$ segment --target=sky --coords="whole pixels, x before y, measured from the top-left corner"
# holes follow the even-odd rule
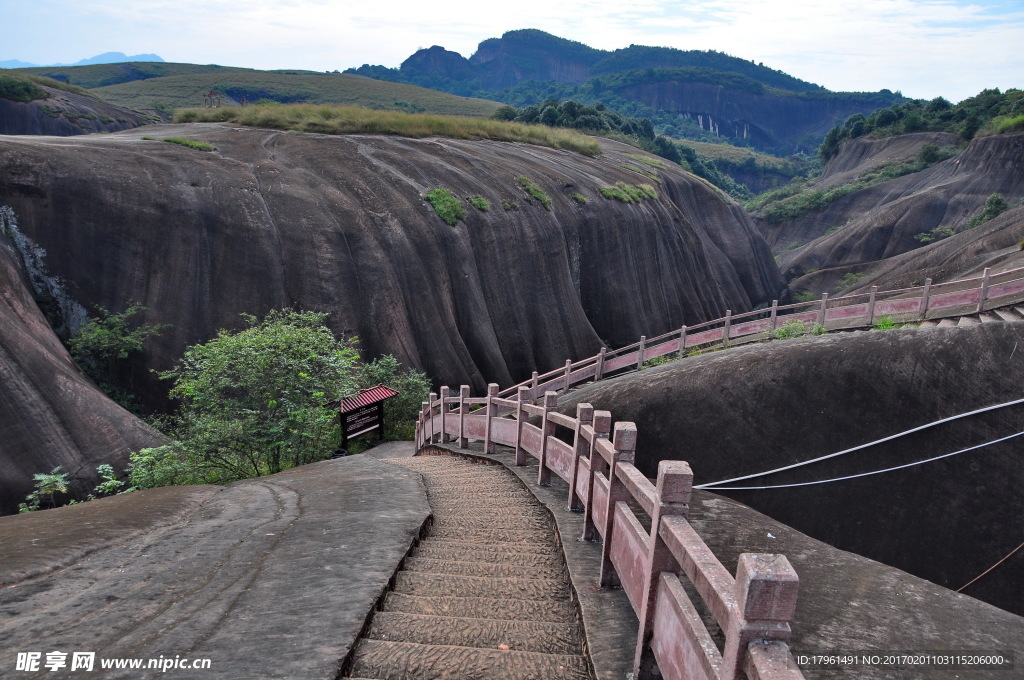
[[[0,61],[15,59],[38,64],[71,63],[106,52],[154,53],[169,61],[271,69],[288,68],[329,71],[375,63],[395,68],[416,49],[439,45],[469,58],[479,42],[513,29],[534,28],[609,51],[634,44],[717,51],[758,62],[835,91],[875,91],[885,88],[915,98],[945,97],[956,103],[986,88],[1024,88],[1024,0],[998,2],[947,0],[869,0],[860,3],[813,0],[516,0],[507,3],[466,0],[149,0],[140,4],[117,0],[0,0],[0,24],[4,27]]]

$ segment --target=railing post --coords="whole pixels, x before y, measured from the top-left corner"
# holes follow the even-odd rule
[[[990,283],[990,268],[986,267],[983,272],[982,284],[978,304],[977,313],[984,311],[984,305],[987,296]]]
[[[680,341],[679,346],[680,356],[682,356],[683,351],[686,349],[687,327],[686,325],[682,325],[680,332]]]
[[[616,468],[619,462],[634,463],[637,434],[636,427],[633,422],[617,422],[614,427],[613,442],[614,450],[611,463],[608,470],[608,489],[604,531],[602,546],[602,563],[599,583],[601,587],[612,587],[620,585],[620,581],[610,560],[612,540],[612,535],[616,505],[617,501],[628,501],[630,497],[629,491],[617,477]]]
[[[824,326],[826,317],[826,311],[828,299],[829,296],[827,292],[822,294],[821,302],[818,314],[818,324]]]
[[[730,618],[723,653],[723,678],[742,678],[748,647],[753,640],[773,640],[788,642],[791,634],[789,623],[795,611],[799,585],[798,576],[786,557],[781,555],[744,553],[740,555],[735,580],[735,594],[737,607]]]
[[[574,456],[571,477],[569,483],[568,510],[580,512],[584,507],[577,493],[577,482],[580,458],[587,452],[588,441],[582,436],[582,427],[593,424],[594,409],[590,403],[578,403],[577,408],[573,444]]]
[[[688,463],[683,461],[663,461],[659,462],[656,486],[657,504],[651,519],[651,531],[648,545],[649,551],[645,558],[645,567],[643,597],[639,614],[639,629],[634,659],[633,676],[635,680],[647,679],[653,676],[654,661],[648,646],[652,635],[655,603],[659,574],[666,571],[679,572],[679,567],[669,548],[659,534],[660,518],[670,516],[688,516],[689,504],[692,492],[693,474]]]
[[[731,309],[727,310],[724,322],[723,335],[722,342],[724,346],[728,347],[729,343],[729,338],[731,327],[731,323],[732,311]]]
[[[932,278],[926,278],[925,283],[923,287],[921,303],[919,311],[919,318],[923,321],[926,317],[928,307],[930,300],[930,290],[932,283]]]
[[[570,376],[572,369],[572,361],[567,359],[564,372],[564,391],[566,394],[569,390],[570,384]]]
[[[516,413],[517,424],[517,428],[515,452],[515,466],[525,466],[527,462],[526,450],[522,448],[522,435],[524,420],[527,413],[523,407],[529,398],[530,388],[523,386],[518,389],[518,401]]]
[[[537,484],[543,486],[550,486],[550,470],[547,466],[547,458],[548,438],[553,435],[556,427],[554,423],[548,421],[548,413],[557,407],[558,394],[553,391],[547,391],[544,396],[542,404],[543,408],[541,428],[542,437]]]
[[[777,329],[778,315],[778,300],[773,300],[772,303],[770,317],[770,330],[773,331]]]
[[[594,439],[590,444],[587,454],[589,463],[589,472],[585,491],[586,497],[584,520],[584,530],[581,538],[586,541],[598,540],[599,534],[594,523],[594,496],[593,492],[595,476],[598,471],[607,471],[607,466],[600,454],[595,456],[595,448],[597,439],[608,439],[611,426],[611,415],[609,411],[600,411],[594,411],[593,418]]]
[[[486,416],[485,427],[484,454],[492,454],[494,451],[491,439],[491,428],[493,419],[497,408],[493,403],[493,399],[496,398],[499,391],[499,386],[495,383],[489,383],[487,389],[485,411]]]
[[[603,377],[604,366],[605,360],[605,356],[607,351],[606,347],[602,346],[598,355],[596,372],[595,375],[595,382],[600,381]]]
[[[421,410],[419,416],[418,422],[419,428],[418,426],[417,448],[421,447],[425,444],[426,424],[426,416],[428,409],[428,402],[421,402]]]
[[[644,359],[645,348],[646,342],[646,336],[642,335],[640,338],[638,351],[637,366],[637,370],[641,370]]]
[[[466,436],[465,420],[467,413],[467,407],[465,400],[469,398],[471,388],[467,385],[460,386],[459,399],[459,429],[458,444],[459,448],[468,448],[468,439]]]
[[[874,326],[874,319],[876,300],[878,286],[871,286],[868,305],[868,326]]]
[[[428,417],[430,425],[430,430],[429,443],[434,443],[434,438],[435,434],[433,422],[434,422],[433,415],[434,402],[437,400],[437,393],[430,392],[428,397],[429,401],[428,408]]]
[[[440,410],[441,420],[441,435],[440,439],[441,443],[446,443],[450,441],[450,438],[447,432],[446,422],[447,418],[446,417],[449,407],[446,403],[446,399],[450,396],[450,389],[447,385],[440,388],[440,394],[441,406]]]
[[[539,375],[537,371],[533,371],[531,379],[531,390],[530,395],[531,401],[537,399],[537,391],[539,383]]]

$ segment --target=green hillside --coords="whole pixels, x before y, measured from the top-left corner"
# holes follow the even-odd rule
[[[377,81],[359,76],[336,74],[311,75],[257,71],[234,71],[170,76],[124,83],[94,89],[93,93],[105,100],[118,105],[139,110],[171,110],[204,105],[203,95],[213,89],[222,95],[224,104],[240,103],[243,97],[249,102],[271,100],[282,103],[343,104],[373,108],[474,116],[489,116],[501,105],[495,102],[459,97],[415,86]]]
[[[146,62],[81,66],[19,69],[21,73],[44,76],[85,88],[101,99],[130,109],[172,112],[176,109],[203,106],[206,92],[214,89],[223,96],[222,104],[239,104],[243,97],[249,102],[268,100],[284,103],[338,104],[450,115],[489,116],[501,106],[496,102],[460,97],[412,85],[379,81],[355,75],[304,71],[268,71],[212,65]]]

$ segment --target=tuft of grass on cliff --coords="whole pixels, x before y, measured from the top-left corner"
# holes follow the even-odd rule
[[[200,108],[178,110],[174,117],[174,122],[229,122],[240,125],[311,133],[334,134],[389,134],[417,138],[436,136],[464,139],[482,139],[498,141],[521,142],[573,151],[589,156],[600,155],[600,147],[593,138],[571,130],[473,117],[374,110],[353,106],[297,104],[261,104],[244,107]]]

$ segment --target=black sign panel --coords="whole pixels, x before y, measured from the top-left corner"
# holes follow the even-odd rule
[[[346,439],[354,437],[380,427],[382,419],[382,412],[381,403],[377,403],[361,407],[349,412],[343,414],[343,437]]]

